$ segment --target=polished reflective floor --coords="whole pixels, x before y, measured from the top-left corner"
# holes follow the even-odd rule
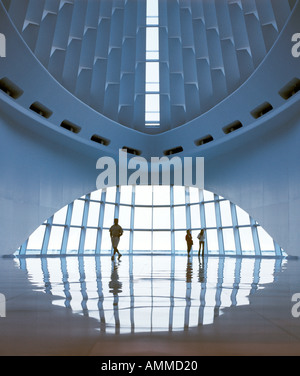
[[[213,323],[216,317],[223,314],[222,310],[227,307],[249,304],[249,296],[274,281],[275,272],[279,272],[286,260],[280,258],[252,258],[206,257],[202,259],[197,257],[150,255],[123,256],[120,260],[111,261],[110,256],[87,256],[56,258],[20,258],[15,261],[20,268],[28,271],[28,277],[35,289],[54,296],[53,304],[71,309],[74,313],[91,317],[99,320],[99,330],[108,333],[126,333],[176,331],[185,331],[195,327]]]

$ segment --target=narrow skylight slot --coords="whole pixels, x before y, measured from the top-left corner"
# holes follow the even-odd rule
[[[158,0],[146,0],[146,24],[149,25],[158,25]]]
[[[159,58],[159,28],[156,26],[147,26],[146,31],[146,60],[158,60]]]
[[[158,127],[160,124],[160,98],[159,91],[160,93],[159,62],[159,39],[158,0],[146,0],[146,44],[145,91],[145,127]]]
[[[148,62],[150,61],[146,62],[146,92],[159,92],[159,62]]]

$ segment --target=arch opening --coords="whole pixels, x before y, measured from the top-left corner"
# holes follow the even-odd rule
[[[58,211],[35,231],[17,252],[16,262],[19,268],[27,271],[31,283],[36,288],[55,297],[53,304],[71,309],[73,313],[89,317],[99,322],[98,331],[107,334],[133,334],[138,333],[188,331],[204,325],[212,324],[231,307],[250,304],[250,297],[258,290],[273,282],[275,277],[285,263],[284,252],[259,225],[243,210],[226,199],[209,191],[193,187],[179,186],[128,186],[105,188],[86,194]],[[112,247],[108,229],[117,217],[124,231],[118,248],[124,257],[111,259]],[[206,232],[205,252],[203,257],[196,257],[198,253],[197,235],[202,227]],[[187,258],[186,229],[191,230],[194,241],[192,252]]]
[[[124,231],[119,245],[123,254],[187,254],[187,245],[185,237],[187,230],[191,230],[193,241],[192,253],[197,254],[199,246],[197,236],[202,228],[205,232],[205,255],[236,256],[271,256],[281,257],[287,255],[261,226],[242,209],[223,197],[206,190],[202,190],[197,188],[172,185],[168,186],[132,186],[128,185],[105,188],[87,194],[62,208],[40,226],[34,232],[14,254],[18,256],[43,255],[67,255],[110,254],[112,249],[109,229],[114,221],[117,217]]]

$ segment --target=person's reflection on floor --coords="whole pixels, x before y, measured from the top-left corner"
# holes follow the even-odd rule
[[[204,259],[202,259],[202,263],[200,258],[198,258],[199,262],[198,280],[200,283],[204,283],[206,282],[205,273],[205,264]]]
[[[120,261],[116,262],[112,262],[111,281],[110,279],[109,286],[110,290],[108,291],[111,293],[115,296],[122,292],[122,282],[119,281],[119,277],[118,270],[120,262]]]
[[[190,311],[191,305],[191,299],[192,283],[193,271],[193,267],[192,258],[188,257],[187,261],[186,272],[186,294],[185,298],[186,302],[184,318],[184,331],[188,330],[189,326]]]
[[[114,297],[113,302],[114,317],[115,319],[116,334],[120,333],[119,332],[120,325],[119,312],[118,307],[119,295],[122,291],[122,284],[119,280],[118,268],[120,264],[120,261],[116,262],[112,260],[112,264],[111,279],[109,283],[109,292],[113,294]]]
[[[186,274],[186,282],[189,283],[192,281],[193,270],[193,266],[192,261],[189,257],[187,261]]]

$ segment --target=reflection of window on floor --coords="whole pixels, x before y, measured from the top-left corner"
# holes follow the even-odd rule
[[[249,304],[249,297],[263,285],[274,282],[274,272],[279,273],[286,262],[280,258],[269,258],[215,257],[205,258],[203,264],[196,259],[192,262],[188,262],[186,257],[162,255],[148,255],[123,257],[121,264],[111,263],[110,257],[96,255],[92,257],[52,257],[40,259],[35,257],[16,259],[16,263],[30,275],[31,281],[43,291],[62,299],[55,299],[53,304],[70,308],[78,314],[98,320],[100,330],[109,333],[127,333],[182,330],[213,323],[218,315],[224,313],[222,308]],[[119,283],[117,292],[111,289],[111,282]]]
[[[28,254],[41,253],[46,254],[109,253],[111,249],[111,242],[108,230],[113,223],[115,217],[119,217],[119,222],[124,230],[119,246],[123,253],[142,252],[156,252],[181,253],[186,252],[185,234],[187,229],[191,229],[194,242],[193,251],[198,252],[198,243],[197,236],[201,228],[206,229],[206,254],[251,255],[282,255],[282,251],[264,229],[243,210],[222,197],[207,191],[203,191],[193,188],[170,186],[124,186],[110,188],[93,192],[82,197],[62,208],[37,229],[19,249],[16,254]]]

